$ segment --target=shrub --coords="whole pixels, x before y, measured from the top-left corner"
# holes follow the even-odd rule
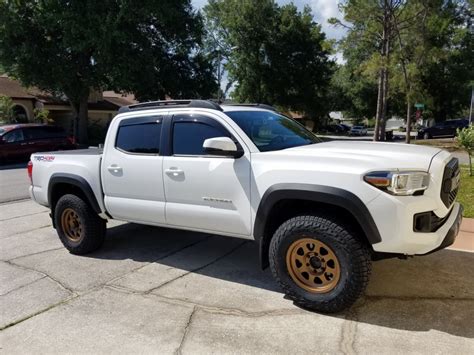
[[[12,123],[14,120],[14,111],[13,109],[14,105],[12,99],[9,97],[0,95],[0,123]]]
[[[36,123],[50,124],[54,122],[49,116],[49,110],[36,108],[34,110],[34,119]]]
[[[469,159],[469,166],[470,176],[474,175],[473,174],[472,169],[472,161],[471,156],[473,155],[474,151],[474,126],[470,124],[470,126],[461,130],[457,129],[457,139],[458,145],[468,153]]]

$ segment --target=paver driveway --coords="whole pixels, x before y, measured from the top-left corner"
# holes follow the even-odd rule
[[[0,205],[0,351],[7,353],[103,353],[107,352],[130,353],[344,353],[396,353],[463,354],[474,353],[474,253],[450,250],[405,261],[395,259],[376,262],[367,294],[350,311],[337,315],[321,315],[297,308],[280,293],[268,270],[263,272],[259,269],[256,245],[243,240],[114,222],[109,224],[107,241],[101,250],[86,256],[73,256],[63,248],[50,224],[47,210],[29,201]]]

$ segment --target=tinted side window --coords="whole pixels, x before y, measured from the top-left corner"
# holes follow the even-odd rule
[[[33,127],[27,128],[25,130],[26,135],[26,139],[45,139],[58,138],[62,138],[66,137],[66,133],[65,132],[62,128],[53,126],[41,126],[37,127]]]
[[[50,126],[42,128],[44,129],[45,136],[48,138],[63,138],[67,136],[65,131],[60,127]]]
[[[126,152],[132,153],[153,154],[159,154],[160,138],[162,124],[155,122],[145,122],[147,123],[129,124],[119,127],[116,140],[116,147]]]
[[[3,137],[4,142],[8,143],[12,143],[19,142],[24,140],[24,136],[22,130],[20,129],[16,129],[12,131],[5,134]]]
[[[225,130],[200,122],[175,122],[173,126],[173,154],[178,155],[206,155],[202,147],[205,140],[210,138],[228,136],[230,135]]]

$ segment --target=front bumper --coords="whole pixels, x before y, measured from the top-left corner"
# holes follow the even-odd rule
[[[459,204],[459,208],[456,214],[455,218],[453,222],[450,226],[443,240],[439,246],[432,250],[424,254],[425,255],[430,254],[442,249],[446,248],[454,243],[459,232],[462,221],[463,216],[462,218],[463,206]]]
[[[397,204],[388,204],[385,196],[382,198],[377,198],[369,204],[369,209],[373,215],[374,220],[379,230],[382,241],[372,245],[375,252],[408,255],[423,255],[438,249],[444,248],[453,243],[459,231],[459,226],[462,220],[462,207],[459,203],[455,202],[450,210],[445,215],[449,215],[442,224],[437,226],[436,230],[428,232],[414,231],[413,219],[416,214],[425,211],[429,211],[433,201],[429,199],[410,197],[411,203],[401,203],[399,199]]]

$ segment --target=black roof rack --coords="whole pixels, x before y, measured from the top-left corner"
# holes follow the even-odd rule
[[[217,110],[222,111],[224,110],[216,103],[212,101],[206,100],[163,100],[161,101],[153,101],[140,103],[121,107],[118,112],[119,113],[151,109],[179,108],[204,108]]]
[[[277,112],[277,109],[274,107],[270,105],[258,103],[227,103],[223,105],[230,106],[237,106],[252,107],[256,107],[273,111]]]

